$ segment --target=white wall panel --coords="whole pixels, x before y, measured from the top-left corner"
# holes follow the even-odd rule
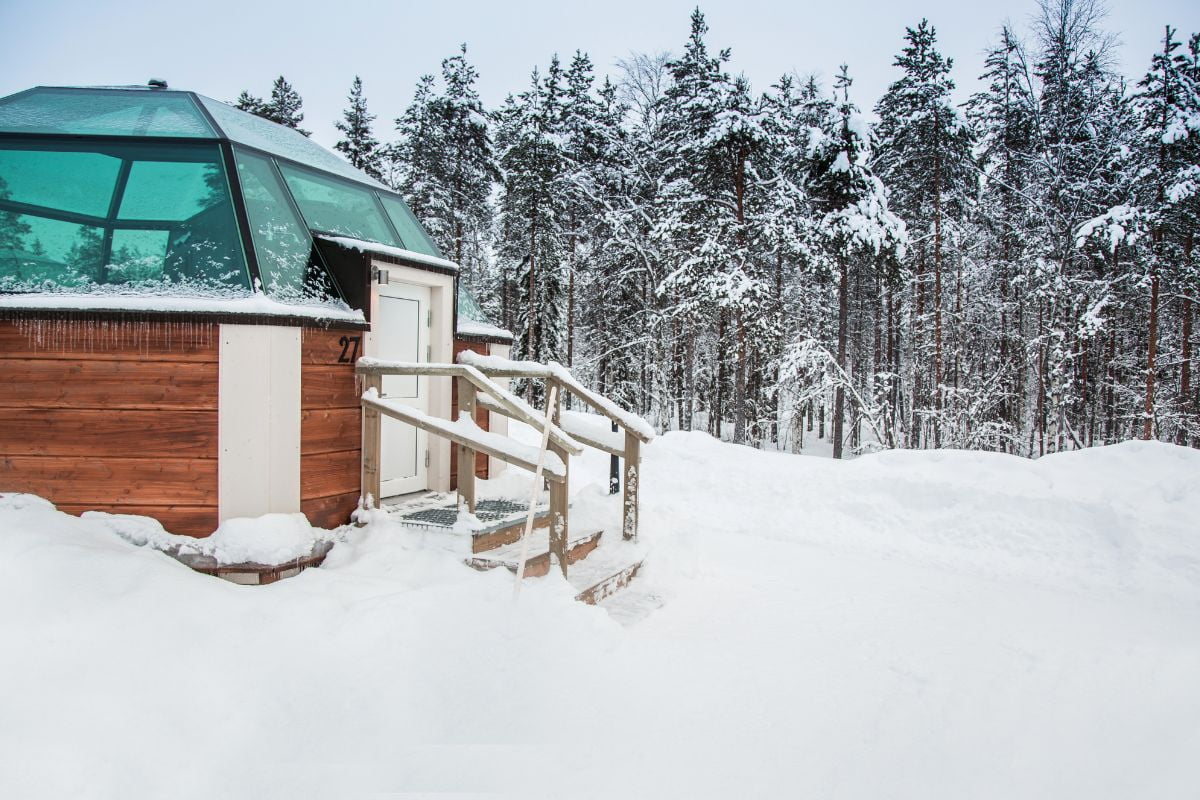
[[[301,329],[278,326],[221,325],[219,376],[219,417],[218,510],[220,520],[276,512],[296,512],[300,511]]]

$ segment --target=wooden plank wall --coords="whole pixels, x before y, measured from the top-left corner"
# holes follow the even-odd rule
[[[315,526],[328,528],[347,523],[360,496],[361,440],[361,410],[355,380],[354,361],[362,355],[363,331],[304,329],[302,335],[301,393],[302,397],[301,440],[301,509]]]
[[[0,491],[32,492],[47,498],[68,513],[96,510],[152,516],[174,533],[206,537],[217,526],[218,382],[219,325],[205,323],[44,321],[0,321]]]
[[[484,355],[488,355],[488,345],[483,343],[467,342],[457,339],[454,343],[454,359],[456,364],[459,353],[469,350]],[[489,476],[488,467],[489,463],[488,456],[483,453],[476,453],[476,476],[485,479]],[[457,489],[457,447],[450,445],[450,470],[451,490]],[[484,430],[489,430],[489,412],[481,408],[477,408],[475,414],[475,422]],[[451,419],[457,419],[458,415],[457,381],[453,381]]]

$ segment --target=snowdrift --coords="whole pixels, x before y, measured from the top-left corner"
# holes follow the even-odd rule
[[[195,573],[96,516],[71,518],[36,497],[8,495],[0,508],[0,797],[348,797],[386,793],[496,794],[523,797],[1183,797],[1200,779],[1200,453],[1157,443],[1134,443],[1028,461],[1001,455],[958,452],[888,452],[844,463],[730,447],[701,434],[668,434],[644,451],[642,531],[650,556],[638,582],[608,610],[574,603],[568,585],[553,576],[529,582],[514,606],[508,573],[470,571],[453,537],[406,532],[385,521],[329,534],[339,539],[323,567],[267,587],[241,587]],[[619,501],[602,494],[608,458],[592,453],[572,465],[578,514],[618,531]]]

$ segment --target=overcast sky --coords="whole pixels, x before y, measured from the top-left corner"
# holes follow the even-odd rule
[[[0,97],[35,85],[144,83],[150,76],[227,101],[244,89],[266,95],[275,76],[283,73],[304,96],[305,125],[326,146],[337,140],[333,126],[355,73],[362,76],[379,138],[391,139],[392,121],[406,106],[419,74],[438,71],[441,60],[466,41],[470,59],[481,72],[480,92],[490,106],[526,86],[532,66],[545,64],[554,51],[567,56],[578,48],[590,53],[601,75],[629,51],[678,51],[686,40],[693,0],[606,0],[602,2],[463,0],[458,2],[383,0],[265,2],[250,0],[175,3],[170,0],[0,0]],[[785,72],[816,73],[829,78],[843,61],[850,66],[857,103],[868,110],[896,74],[891,61],[902,46],[904,28],[925,16],[936,26],[943,52],[955,59],[955,75],[962,97],[974,90],[984,51],[1006,19],[1023,29],[1036,0],[922,0],[918,2],[710,0],[701,4],[710,25],[710,48],[733,48],[732,69],[746,74],[759,90]],[[1110,0],[1109,28],[1121,36],[1120,68],[1132,78],[1143,72],[1167,22],[1180,29],[1181,38],[1200,28],[1200,3],[1195,0]]]

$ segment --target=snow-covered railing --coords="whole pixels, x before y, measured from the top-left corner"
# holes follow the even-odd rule
[[[516,361],[464,350],[458,357],[459,364],[473,366],[488,377],[511,378],[538,378],[554,380],[558,382],[562,390],[570,392],[597,412],[615,422],[622,428],[634,435],[641,443],[648,443],[654,439],[655,433],[652,426],[641,417],[622,408],[616,403],[581,384],[567,368],[556,362],[545,364],[527,361]]]
[[[362,396],[362,407],[374,409],[384,415],[400,420],[466,448],[481,452],[527,470],[534,471],[538,454],[536,448],[518,442],[502,435],[483,430],[466,413],[460,413],[459,419],[452,421],[437,418],[399,402],[378,397],[372,388]],[[543,469],[550,481],[563,481],[566,477],[566,467],[560,458],[552,453],[548,453]]]
[[[556,555],[565,576],[567,567],[569,455],[581,455],[583,445],[568,434],[557,424],[545,425],[551,410],[541,417],[526,403],[470,365],[398,362],[361,357],[355,367],[364,390],[361,398],[363,442],[362,446],[361,503],[379,508],[381,501],[381,416],[391,417],[449,441],[457,447],[458,493],[471,514],[476,508],[474,463],[478,452],[538,474],[543,474],[550,484],[551,550]],[[385,375],[424,377],[450,377],[457,381],[459,415],[457,420],[443,420],[400,402],[382,397],[382,380]],[[539,430],[545,430],[548,448],[541,469],[537,467],[540,451],[505,436],[481,429],[473,420],[477,404],[519,420]]]
[[[637,536],[641,445],[652,441],[655,435],[653,428],[643,419],[583,385],[563,366],[555,362],[547,364],[525,361],[515,361],[465,350],[458,357],[459,365],[470,366],[489,378],[520,378],[545,380],[547,386],[556,385],[560,388],[554,414],[555,423],[572,439],[622,459],[624,463],[623,478],[623,538],[632,539]],[[608,430],[591,422],[586,416],[561,410],[562,394],[570,393],[621,429],[617,431]],[[508,412],[480,397],[480,405],[490,411]]]

